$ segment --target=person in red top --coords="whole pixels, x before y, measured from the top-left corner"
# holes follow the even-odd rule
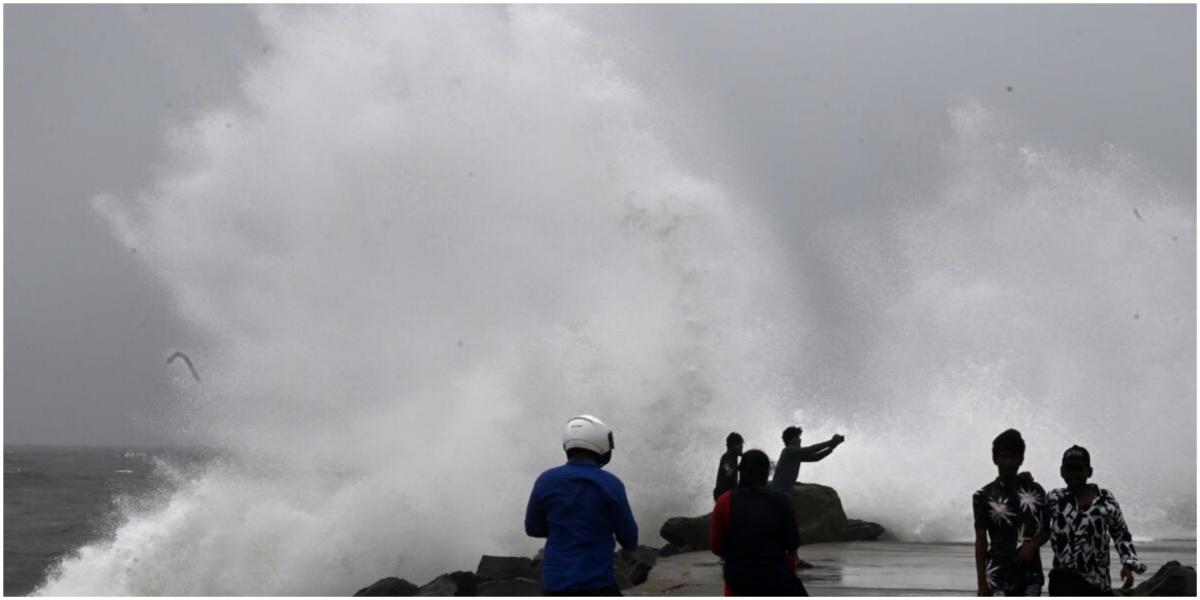
[[[712,516],[709,539],[711,551],[722,559],[726,596],[808,596],[804,586],[795,573],[794,563],[790,560],[800,542],[795,515],[786,496],[766,488],[770,468],[768,456],[760,450],[751,450],[743,454],[739,469],[739,487],[721,495],[717,500]]]

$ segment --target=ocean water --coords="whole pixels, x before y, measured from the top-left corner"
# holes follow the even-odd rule
[[[195,450],[152,448],[124,448],[9,446],[4,449],[4,596],[26,596],[45,580],[48,571],[62,559],[85,545],[105,539],[127,518],[151,507],[177,484],[181,473],[204,462],[211,453]]]
[[[35,591],[52,595],[344,594],[388,574],[419,580],[476,563],[480,553],[534,555],[539,543],[523,535],[521,517],[529,486],[540,470],[562,462],[561,427],[572,414],[594,413],[614,426],[618,450],[608,468],[623,478],[648,543],[665,518],[709,510],[713,466],[730,429],[774,455],[784,425],[802,423],[808,444],[840,431],[848,441],[824,462],[803,467],[801,478],[838,488],[849,516],[880,522],[903,542],[961,542],[971,537],[969,494],[993,477],[989,440],[1006,427],[1020,428],[1029,443],[1027,468],[1047,487],[1057,487],[1056,460],[1071,443],[1091,448],[1098,483],[1115,491],[1139,537],[1195,537],[1195,201],[1118,146],[1080,155],[1029,141],[1014,116],[972,97],[947,97],[938,123],[920,132],[937,151],[919,188],[888,189],[879,211],[818,214],[804,238],[781,227],[754,189],[692,167],[679,140],[698,146],[704,127],[634,78],[640,54],[599,33],[578,11],[553,7],[263,7],[255,12],[269,53],[246,57],[238,96],[170,127],[168,153],[140,194],[96,197],[96,208],[134,260],[165,292],[188,337],[180,342],[205,376],[201,383],[181,371],[173,397],[162,399],[162,433],[182,445],[220,448],[222,457],[150,490],[144,501],[98,505],[58,567]],[[737,154],[737,145],[717,145],[712,152]]]

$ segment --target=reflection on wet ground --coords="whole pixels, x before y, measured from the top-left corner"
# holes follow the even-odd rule
[[[930,544],[880,541],[818,544],[801,546],[799,556],[815,566],[800,573],[810,594],[822,596],[874,596],[878,595],[971,596],[975,594],[974,545],[967,543],[934,543]],[[627,591],[626,595],[720,596],[723,592],[721,569],[716,557],[706,551],[661,558],[645,584]],[[1167,561],[1175,560],[1187,565],[1196,565],[1196,546],[1194,540],[1143,542],[1137,545],[1140,557],[1150,568],[1138,581],[1151,575]],[[1048,544],[1042,550],[1043,567],[1048,572],[1052,557]],[[1120,567],[1114,550],[1112,574],[1119,572]]]

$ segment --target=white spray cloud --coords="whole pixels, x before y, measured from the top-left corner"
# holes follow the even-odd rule
[[[991,476],[989,440],[1006,426],[1021,428],[1030,444],[1026,464],[1047,487],[1055,487],[1056,457],[1072,442],[1092,448],[1098,479],[1121,497],[1136,535],[1178,532],[1180,508],[1194,507],[1195,209],[1115,148],[1098,165],[1013,140],[1005,119],[970,99],[952,105],[937,191],[927,198],[902,198],[884,221],[852,220],[829,224],[821,257],[785,257],[746,199],[683,169],[656,133],[660,111],[631,86],[589,33],[558,11],[540,8],[406,7],[399,9],[265,9],[260,19],[272,53],[246,68],[243,102],[208,113],[175,133],[170,163],[152,188],[134,201],[103,199],[100,207],[170,292],[197,336],[189,350],[206,382],[188,388],[175,412],[178,439],[224,449],[224,458],[59,567],[42,594],[345,594],[388,574],[419,580],[473,564],[481,552],[534,552],[520,528],[525,496],[536,472],[561,460],[557,439],[566,417],[588,411],[615,425],[618,451],[611,468],[626,481],[647,542],[667,516],[704,512],[719,442],[731,427],[772,452],[785,417],[800,419],[812,440],[838,429],[850,440],[826,462],[807,466],[800,476],[836,486],[850,515],[878,520],[903,539],[947,540],[970,537],[969,493]],[[844,310],[857,313],[846,331],[817,331],[791,277],[809,260],[831,261]],[[830,358],[807,342],[844,335],[862,343],[854,364]]]
[[[665,517],[702,510],[711,484],[708,464],[732,421],[762,423],[792,391],[785,374],[798,331],[790,286],[766,227],[747,205],[716,184],[683,171],[655,133],[654,112],[583,30],[552,9],[408,6],[401,9],[266,9],[260,14],[270,57],[246,66],[243,103],[212,111],[173,133],[171,160],[153,187],[131,203],[106,197],[99,205],[172,294],[180,316],[197,332],[192,355],[205,381],[188,389],[177,411],[178,438],[226,452],[212,468],[184,484],[159,509],[132,516],[112,537],[63,562],[41,594],[346,594],[389,574],[422,581],[447,570],[471,568],[482,552],[532,554],[539,544],[523,536],[523,506],[537,472],[561,461],[560,427],[573,414],[596,413],[615,427],[618,451],[610,468],[625,480],[646,541],[652,543]]]
[[[968,98],[953,102],[947,115],[954,131],[942,151],[943,177],[930,198],[906,198],[878,231],[864,237],[861,223],[844,223],[826,238],[870,342],[859,367],[849,370],[836,391],[848,407],[830,419],[853,437],[841,450],[837,467],[822,472],[842,493],[848,511],[883,521],[905,539],[971,539],[969,493],[996,475],[990,460],[990,440],[1009,426],[1022,430],[1028,445],[1025,467],[1048,489],[1062,486],[1057,463],[1066,447],[1078,443],[1092,450],[1097,481],[1121,498],[1136,537],[1180,536],[1194,530],[1195,482],[1195,211],[1184,195],[1158,186],[1139,162],[1111,146],[1097,164],[1013,140],[1010,119]]]

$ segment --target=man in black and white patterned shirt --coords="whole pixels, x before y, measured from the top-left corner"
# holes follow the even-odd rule
[[[1107,490],[1086,482],[1092,474],[1089,452],[1076,444],[1064,453],[1060,472],[1068,487],[1052,490],[1047,497],[1049,528],[1036,539],[1039,546],[1049,538],[1054,552],[1053,567],[1050,573],[1049,592],[1052,596],[1074,596],[1111,595],[1109,537],[1113,540],[1123,565],[1120,575],[1127,588],[1132,586],[1134,573],[1142,573],[1147,569],[1138,560],[1131,536],[1115,497]]]

